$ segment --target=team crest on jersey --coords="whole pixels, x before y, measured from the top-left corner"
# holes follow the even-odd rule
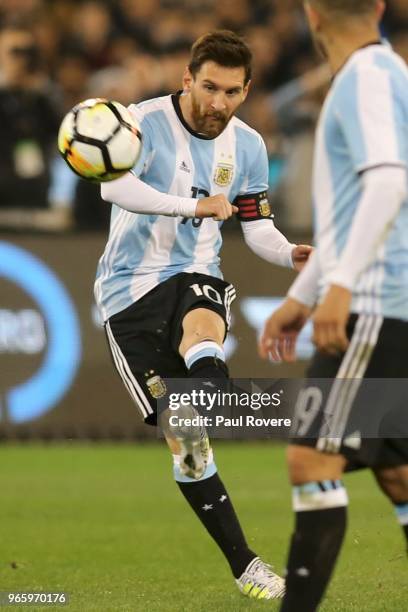
[[[233,165],[222,162],[217,165],[214,178],[214,182],[218,185],[222,187],[229,185],[232,181],[234,169]]]
[[[166,395],[167,389],[165,384],[163,380],[159,375],[155,375],[146,381],[147,386],[152,397],[156,399],[162,398]]]

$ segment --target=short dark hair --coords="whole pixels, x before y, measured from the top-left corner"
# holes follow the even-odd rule
[[[242,38],[232,31],[226,30],[217,30],[206,34],[197,39],[191,49],[191,54],[189,66],[188,66],[193,78],[205,62],[212,61],[221,66],[234,68],[237,67],[243,67],[245,71],[244,85],[246,85],[251,78],[252,68],[252,53],[248,46]]]
[[[321,7],[328,12],[332,12],[338,14],[347,16],[362,15],[372,12],[375,8],[377,4],[377,0],[312,0],[312,2]]]

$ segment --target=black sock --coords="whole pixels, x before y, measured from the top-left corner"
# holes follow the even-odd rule
[[[322,510],[301,511],[296,513],[296,521],[295,532],[292,537],[287,568],[286,585],[286,593],[280,612],[314,612],[322,598],[331,576],[343,541],[346,526],[347,512],[346,505]]]
[[[192,378],[225,379],[229,377],[229,373],[227,365],[223,360],[216,357],[211,357],[207,356],[196,360],[191,366],[188,371],[188,376]]]
[[[247,566],[257,555],[249,549],[234,509],[222,482],[217,473],[212,476],[201,481],[187,483],[177,482],[182,493],[209,533],[221,549],[228,561],[235,578],[239,578]]]
[[[194,379],[194,387],[197,392],[204,391],[204,393],[225,393],[229,390],[230,381],[228,368],[224,360],[213,356],[206,356],[195,360],[188,370],[188,378]],[[202,416],[208,416],[208,412],[206,412],[205,407],[200,405],[196,408]],[[218,415],[220,408],[216,404],[215,410]],[[225,415],[225,409],[221,412]]]

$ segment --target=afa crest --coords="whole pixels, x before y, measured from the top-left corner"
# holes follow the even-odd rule
[[[260,201],[259,206],[259,211],[262,217],[270,217],[271,215],[271,210],[270,205],[266,197]]]
[[[218,185],[222,187],[229,185],[232,181],[234,172],[234,166],[230,164],[222,163],[217,165],[214,178],[214,182]]]
[[[155,375],[146,381],[147,386],[152,397],[156,399],[162,398],[166,395],[167,389],[164,381],[159,375]]]

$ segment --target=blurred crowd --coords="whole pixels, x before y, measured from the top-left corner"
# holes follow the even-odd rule
[[[308,34],[300,0],[68,0],[0,0],[0,112],[2,131],[0,142],[0,227],[39,227],[43,229],[86,228],[106,227],[109,208],[98,203],[96,187],[76,179],[55,155],[56,132],[62,116],[77,102],[88,97],[108,97],[126,104],[180,90],[182,72],[188,62],[190,45],[201,34],[216,28],[229,28],[244,35],[254,53],[254,72],[251,93],[241,112],[242,118],[261,132],[266,141],[270,158],[270,189],[278,210],[282,211],[283,224],[303,232],[310,226],[309,201],[304,202],[305,184],[309,179],[314,125],[329,78],[326,67],[320,66]],[[404,57],[408,60],[408,0],[389,0],[384,26],[384,33]]]

